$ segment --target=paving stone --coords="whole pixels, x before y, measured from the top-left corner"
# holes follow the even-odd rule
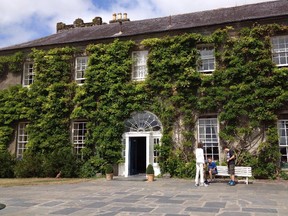
[[[50,201],[52,202],[48,202],[41,205],[43,206],[52,207],[52,206],[56,206],[63,203],[64,202],[58,201]]]
[[[80,210],[80,208],[64,208],[66,209],[62,209],[51,213],[52,214],[57,214],[68,215],[75,212]]]
[[[146,212],[144,213],[150,212],[154,209],[152,208],[145,208],[131,207],[125,207],[119,210],[122,212]]]
[[[116,199],[112,200],[113,202],[128,203],[134,203],[138,202],[138,200],[128,199],[124,198],[120,198],[122,199]]]
[[[111,212],[101,212],[103,213],[100,212],[94,215],[97,216],[95,215],[108,216],[113,216],[118,214],[118,212],[113,212],[109,211]]]
[[[187,214],[165,214],[165,216],[190,216]]]
[[[158,203],[173,204],[181,204],[185,202],[185,200],[176,200],[164,198],[162,198],[156,201]]]
[[[226,204],[226,202],[206,202],[204,206],[204,207],[211,208],[225,208]]]
[[[231,215],[236,216],[251,216],[251,213],[236,212],[230,211],[226,211],[228,212],[224,212],[216,215],[219,216],[233,216]]]
[[[179,214],[182,210],[183,208],[180,206],[170,205],[172,206],[163,206],[155,208],[156,209],[152,211],[152,213],[156,213],[160,214],[160,213],[164,214],[162,213],[171,214]]]
[[[189,207],[185,209],[185,211],[192,212],[209,212],[218,213],[219,211],[219,209],[213,208],[208,208],[194,207]]]
[[[39,204],[37,203],[30,203],[22,202],[20,203],[15,203],[10,205],[12,206],[16,206],[25,207],[29,207],[34,206]]]
[[[277,213],[277,210],[275,209],[259,208],[243,208],[242,211],[249,212],[255,212],[270,213]]]
[[[88,205],[85,206],[85,208],[100,208],[107,205],[109,203],[103,202],[95,202],[93,203],[92,203]]]

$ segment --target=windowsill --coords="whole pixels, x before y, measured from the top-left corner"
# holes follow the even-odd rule
[[[132,81],[138,82],[145,81],[145,78],[141,79],[132,79]]]

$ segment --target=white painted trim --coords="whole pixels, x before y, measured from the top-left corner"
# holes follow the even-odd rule
[[[148,164],[152,164],[154,168],[155,172],[155,175],[159,175],[160,173],[160,169],[159,164],[154,164],[153,161],[153,152],[154,148],[153,143],[153,137],[160,137],[160,140],[162,135],[160,132],[127,132],[123,134],[123,138],[125,139],[125,156],[124,171],[123,168],[123,164],[119,164],[119,170],[121,170],[122,171],[118,174],[120,175],[124,175],[126,177],[130,176],[129,175],[129,164],[130,156],[129,152],[130,150],[129,139],[133,137],[145,137],[146,139],[146,166],[147,168]]]

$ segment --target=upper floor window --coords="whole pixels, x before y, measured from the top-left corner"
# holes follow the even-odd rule
[[[202,142],[203,143],[203,147],[205,160],[209,157],[211,157],[213,161],[214,160],[218,160],[219,162],[219,146],[218,131],[218,127],[217,118],[200,118],[198,121],[198,141]]]
[[[272,45],[272,58],[274,63],[278,66],[287,66],[288,64],[288,35],[286,36],[280,36],[274,37],[271,39]]]
[[[27,63],[24,63],[23,75],[23,79],[22,84],[25,88],[26,87],[30,85],[34,82],[34,79],[35,75],[33,67],[33,63],[29,62],[25,62]]]
[[[213,46],[206,46],[202,45],[204,46],[198,46],[197,48],[200,54],[201,59],[200,63],[198,67],[198,71],[202,73],[209,73],[213,71],[214,71],[215,67],[215,63],[214,48]]]
[[[146,77],[148,73],[147,63],[148,55],[148,51],[133,51],[132,54],[133,65],[132,68],[132,80],[136,80],[138,81],[145,80]]]
[[[285,120],[279,120],[278,123],[278,128],[279,140],[279,144],[281,156],[281,162],[282,166],[284,166],[286,165],[288,169],[288,121],[287,119]]]
[[[87,130],[86,127],[86,122],[73,122],[72,131],[73,146],[75,154],[77,155],[81,155],[82,157],[81,148],[82,150],[85,146],[85,138]]]
[[[87,69],[88,63],[88,57],[78,57],[76,58],[75,67],[75,80],[77,83],[78,84],[83,84],[85,80],[85,77],[84,77],[86,69]]]
[[[17,141],[17,145],[16,154],[17,158],[22,158],[23,156],[24,151],[27,149],[26,145],[28,142],[28,132],[27,134],[26,128],[28,124],[27,122],[22,122],[18,124],[18,130]]]

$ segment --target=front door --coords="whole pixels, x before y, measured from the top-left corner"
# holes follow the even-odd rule
[[[129,175],[134,175],[142,173],[145,173],[146,169],[146,137],[130,137],[129,140]]]

